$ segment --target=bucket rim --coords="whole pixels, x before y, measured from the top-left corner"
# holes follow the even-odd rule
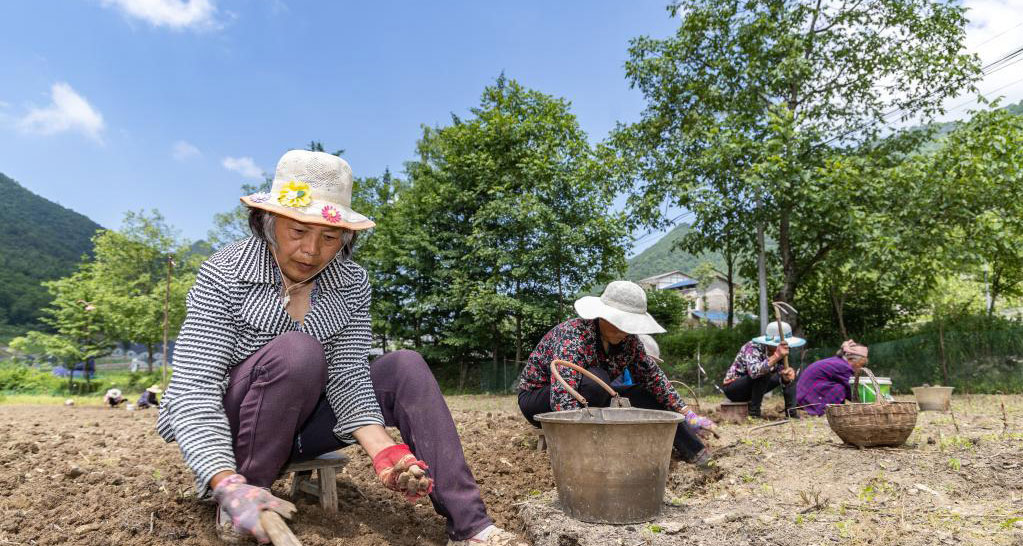
[[[677,424],[684,420],[684,416],[672,411],[637,408],[585,408],[576,410],[554,411],[534,415],[533,419],[542,423],[563,424],[598,425],[621,425],[644,424]],[[613,417],[613,413],[624,412],[635,412],[636,410],[652,416],[641,420],[633,420]],[[573,416],[588,410],[601,410],[603,419],[599,420],[590,420],[572,419]],[[607,412],[612,412],[612,416],[608,418]]]

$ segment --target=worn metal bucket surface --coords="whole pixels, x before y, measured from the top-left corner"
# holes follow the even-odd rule
[[[542,425],[547,441],[554,477],[563,511],[572,518],[587,522],[621,524],[645,522],[657,518],[661,509],[674,435],[683,417],[673,412],[632,408],[585,408],[579,410],[545,413],[535,417]]]
[[[951,398],[954,387],[930,386],[932,387],[913,387],[912,390],[921,411],[937,411],[944,412],[950,410]]]

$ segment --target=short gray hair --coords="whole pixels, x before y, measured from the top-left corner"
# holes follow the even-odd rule
[[[275,236],[275,226],[277,215],[268,211],[250,206],[249,212],[248,223],[250,230],[254,236],[263,240],[276,249],[278,245]],[[357,232],[346,228],[338,228],[342,231],[340,236],[342,245],[336,257],[342,262],[352,257],[357,239]]]

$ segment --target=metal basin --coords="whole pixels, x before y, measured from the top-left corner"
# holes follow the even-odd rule
[[[586,522],[622,524],[650,521],[660,515],[674,435],[683,416],[673,412],[632,408],[587,408],[583,409],[540,414],[535,417],[543,426],[559,497],[564,512],[571,517]]]

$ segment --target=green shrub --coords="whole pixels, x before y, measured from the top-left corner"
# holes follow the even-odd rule
[[[50,373],[33,368],[26,365],[5,361],[0,363],[0,392],[31,394],[59,393],[66,386],[66,379],[54,376]]]

